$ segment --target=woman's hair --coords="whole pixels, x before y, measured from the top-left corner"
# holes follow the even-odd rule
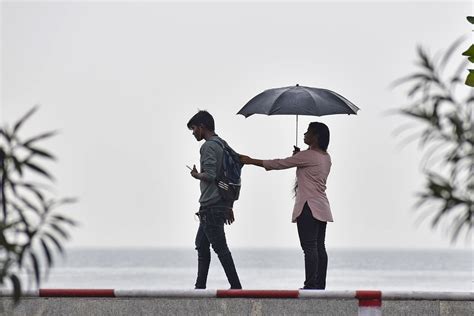
[[[327,151],[327,150],[329,143],[330,138],[330,134],[328,126],[323,123],[317,122],[311,122],[308,128],[313,134],[317,136],[319,146],[323,151]]]
[[[214,120],[212,116],[209,112],[202,110],[201,110],[191,118],[187,124],[187,128],[191,129],[191,126],[199,126],[201,125],[208,129],[209,131],[214,132],[215,128],[215,125]]]

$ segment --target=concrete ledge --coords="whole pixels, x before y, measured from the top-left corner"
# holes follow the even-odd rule
[[[391,315],[470,316],[474,314],[474,292],[426,292],[338,291],[304,290],[124,290],[102,289],[41,289],[25,293],[19,305],[15,307],[11,297],[11,291],[0,291],[0,314],[24,316],[43,315],[192,315],[328,315]]]
[[[25,297],[16,308],[11,299],[6,297],[0,297],[0,314],[17,316],[54,315],[69,315],[73,316],[92,315],[108,315],[113,316],[120,315],[256,315],[323,315],[327,316],[358,315],[358,301],[354,299],[334,299],[312,298],[301,299],[243,298],[175,298],[141,297],[98,298],[88,297],[51,297],[47,298],[37,297]],[[386,316],[426,315],[431,316],[471,316],[474,308],[473,301],[406,300],[391,300],[382,302],[381,315]]]

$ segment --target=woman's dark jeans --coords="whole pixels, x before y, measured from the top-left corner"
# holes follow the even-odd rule
[[[199,213],[200,221],[200,225],[196,237],[195,243],[198,254],[198,273],[195,288],[198,289],[205,289],[206,287],[208,273],[211,257],[210,248],[211,244],[213,249],[216,252],[225,272],[232,289],[241,289],[242,287],[237,273],[235,267],[231,253],[227,245],[224,228],[224,225],[228,211],[226,208],[218,207],[210,207],[212,208],[201,209]]]
[[[305,203],[302,213],[297,219],[297,225],[300,242],[304,253],[305,265],[305,276],[304,289],[325,289],[326,285],[326,276],[328,259],[325,247],[325,236],[327,223],[318,220],[313,217],[310,209],[307,203]]]

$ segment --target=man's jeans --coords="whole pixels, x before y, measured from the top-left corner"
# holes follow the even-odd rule
[[[222,207],[212,207],[201,209],[199,213],[200,221],[200,225],[196,237],[195,243],[198,254],[198,273],[195,288],[198,289],[205,289],[206,287],[208,273],[211,257],[210,248],[211,244],[213,249],[216,252],[225,272],[232,289],[240,289],[242,288],[236,271],[232,256],[227,245],[224,228],[225,221],[228,210]]]
[[[304,289],[325,289],[326,285],[326,277],[328,261],[327,253],[325,247],[325,236],[327,223],[318,220],[314,218],[307,203],[305,203],[302,213],[297,219],[297,227],[301,246],[304,252],[305,270],[305,276]]]

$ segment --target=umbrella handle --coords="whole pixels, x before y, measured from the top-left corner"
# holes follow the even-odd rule
[[[296,137],[295,141],[296,143],[296,147],[298,147],[298,115],[296,115]]]

